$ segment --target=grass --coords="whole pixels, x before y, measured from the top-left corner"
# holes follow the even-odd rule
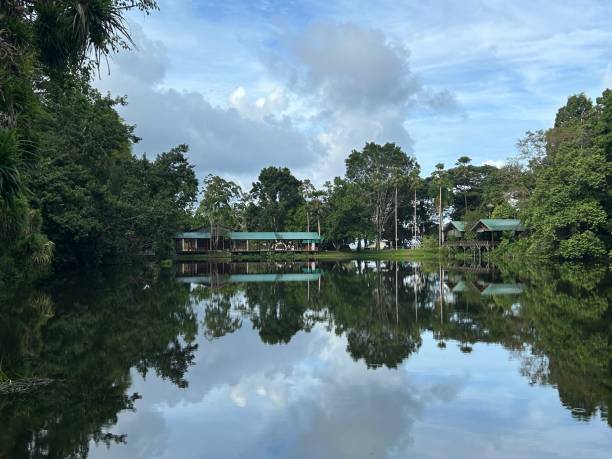
[[[437,248],[418,248],[416,249],[380,250],[376,251],[372,250],[356,251],[325,251],[306,253],[288,253],[284,252],[253,254],[234,254],[223,252],[204,254],[182,255],[177,256],[176,259],[180,261],[247,261],[251,260],[255,261],[274,260],[324,260],[335,261],[359,259],[360,260],[374,260],[397,261],[408,260],[425,261],[436,261],[445,257],[445,252]]]

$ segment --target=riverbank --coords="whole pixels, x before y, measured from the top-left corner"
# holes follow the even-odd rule
[[[413,261],[437,261],[445,258],[445,251],[435,248],[415,248],[417,249],[380,250],[376,251],[372,250],[354,251],[332,251],[289,253],[283,252],[248,254],[235,254],[224,252],[200,254],[179,255],[174,259],[178,261],[251,261],[280,260],[295,261],[318,260],[337,261],[358,259],[359,260]]]

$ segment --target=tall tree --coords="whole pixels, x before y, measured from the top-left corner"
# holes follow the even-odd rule
[[[326,241],[330,243],[336,250],[343,245],[352,243],[356,240],[360,241],[371,236],[375,231],[372,223],[370,210],[360,195],[358,185],[336,176],[333,182],[325,183],[326,193],[324,208],[323,231]]]
[[[467,201],[467,193],[470,189],[469,178],[469,166],[471,162],[471,158],[467,156],[460,156],[457,161],[456,166],[458,166],[457,175],[458,180],[455,186],[459,191],[463,193],[464,201],[463,213],[466,214],[468,210]]]
[[[380,248],[380,242],[387,223],[394,211],[395,191],[400,182],[409,178],[418,166],[415,160],[402,151],[400,147],[393,143],[387,143],[381,146],[372,142],[366,144],[361,151],[354,150],[346,160],[346,175],[347,179],[358,186],[370,209],[376,232],[376,245]]]
[[[443,225],[445,200],[448,199],[449,187],[448,173],[445,171],[443,163],[437,163],[435,167],[437,169],[432,173],[431,182],[434,187],[435,196],[434,201],[436,205],[438,217],[438,244],[443,245],[443,230],[442,232]]]
[[[250,229],[283,231],[291,221],[295,213],[304,203],[301,189],[302,183],[292,175],[291,171],[285,167],[265,167],[259,174],[258,181],[254,183],[251,192],[254,202],[248,207],[248,221]]]
[[[210,174],[204,179],[203,188],[203,196],[195,217],[210,224],[211,234],[216,236],[210,240],[214,241],[214,249],[218,243],[220,225],[231,228],[237,226],[239,218],[238,213],[238,207],[242,197],[242,191],[239,185],[215,175]]]
[[[611,164],[606,158],[605,147],[598,138],[604,106],[593,107],[592,103],[584,94],[569,97],[567,104],[558,111],[554,127],[547,132],[547,148],[543,166],[537,170],[535,188],[529,201],[526,213],[526,223],[532,230],[531,251],[542,256],[554,256],[570,259],[596,257],[605,255],[609,238],[607,231],[607,185],[611,171]]]

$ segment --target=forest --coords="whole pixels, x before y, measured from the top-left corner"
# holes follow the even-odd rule
[[[62,0],[46,2],[17,0],[1,2],[0,11],[1,31],[0,42],[0,269],[3,279],[53,263],[60,265],[86,265],[117,264],[144,253],[166,258],[172,255],[172,237],[177,231],[219,225],[246,230],[315,230],[324,235],[328,249],[340,249],[357,240],[397,240],[402,244],[416,236],[435,240],[438,224],[451,219],[474,221],[485,217],[522,219],[529,236],[498,249],[538,257],[575,260],[608,258],[612,245],[610,185],[612,146],[612,91],[608,89],[593,102],[584,93],[569,97],[565,106],[559,109],[551,129],[529,132],[517,144],[517,154],[502,167],[473,164],[468,155],[459,155],[454,165],[438,164],[430,175],[424,174],[414,156],[392,143],[366,143],[362,149],[347,153],[345,174],[316,187],[307,177],[298,178],[286,167],[266,166],[248,191],[220,176],[210,174],[199,184],[185,144],[151,157],[134,155],[133,147],[140,139],[117,111],[128,100],[99,92],[91,85],[109,55],[133,47],[124,18],[127,11],[138,10],[147,14],[158,8],[154,0],[99,0],[83,3]]]

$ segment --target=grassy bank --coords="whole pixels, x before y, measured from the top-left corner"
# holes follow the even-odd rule
[[[445,253],[437,248],[420,248],[416,249],[381,250],[377,251],[326,251],[306,253],[286,253],[278,252],[274,253],[248,254],[234,254],[223,252],[204,254],[182,255],[175,257],[179,261],[248,261],[285,260],[289,261],[320,260],[336,261],[357,259],[362,260],[369,260],[408,261],[412,260],[419,261],[436,261],[445,257]]]

